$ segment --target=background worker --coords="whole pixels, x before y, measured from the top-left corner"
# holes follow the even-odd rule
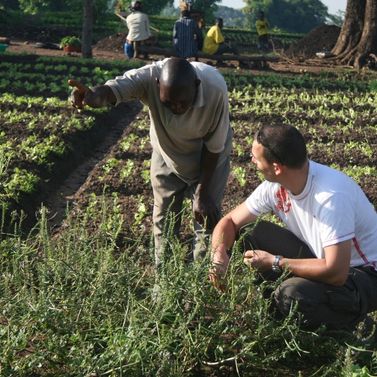
[[[204,41],[203,31],[205,30],[205,22],[204,18],[201,17],[198,21],[197,23],[199,31],[198,33],[197,40],[198,50],[202,52]]]
[[[245,201],[220,220],[214,230],[212,238],[213,257],[213,269],[210,278],[218,285],[229,264],[229,256],[227,251],[231,249],[239,231],[245,225],[256,221],[261,214],[272,212],[286,225],[286,229],[269,222],[259,222],[244,239],[244,262],[261,273],[265,279],[277,279],[284,270],[290,273],[273,292],[273,302],[281,315],[287,316],[297,304],[297,310],[302,316],[304,326],[316,328],[323,324],[332,329],[353,329],[357,323],[364,319],[367,313],[377,310],[377,213],[359,186],[350,178],[341,172],[308,159],[304,138],[297,129],[291,126],[275,126],[265,125],[256,133],[252,146],[252,161],[265,179]]]
[[[140,99],[149,109],[151,123],[150,136],[153,149],[151,163],[151,179],[154,198],[153,219],[156,265],[161,265],[165,253],[169,248],[169,241],[164,233],[169,227],[165,227],[168,218],[173,218],[174,235],[178,236],[180,225],[183,200],[186,195],[192,199],[193,206],[195,238],[193,254],[195,260],[206,251],[206,239],[221,216],[221,203],[229,172],[232,132],[229,121],[228,90],[224,79],[215,68],[199,62],[192,62],[179,58],[170,58],[136,69],[130,70],[122,76],[90,89],[75,80],[68,81],[74,88],[71,95],[73,105],[81,109],[84,105],[99,107],[116,104],[133,99]]]
[[[270,49],[269,44],[269,38],[268,31],[269,25],[267,19],[266,19],[263,11],[259,11],[261,12],[258,12],[258,16],[255,24],[257,33],[258,35],[258,48],[263,51],[267,51]]]
[[[180,19],[175,22],[173,30],[173,45],[177,56],[183,58],[196,57],[198,52],[198,38],[200,38],[201,31],[199,28],[197,23],[190,16],[189,10],[185,9],[181,11],[181,15]]]
[[[142,5],[141,1],[137,0],[136,1],[132,1],[130,9],[131,13],[127,16],[126,21],[127,27],[129,31],[126,40],[125,51],[129,58],[133,57],[135,58],[139,57],[139,47],[144,41],[148,40],[151,36],[150,28],[149,19],[148,15],[142,12]]]
[[[204,39],[203,47],[202,51],[208,54],[215,55],[213,54],[220,55],[225,53],[229,53],[238,54],[237,50],[231,47],[225,43],[224,37],[222,33],[223,23],[223,18],[216,18],[216,24],[210,28],[206,35]],[[222,63],[222,61],[218,59],[218,63]]]

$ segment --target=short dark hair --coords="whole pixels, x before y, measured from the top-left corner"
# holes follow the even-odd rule
[[[169,86],[185,86],[190,85],[196,81],[197,77],[196,72],[193,66],[190,62],[183,58],[175,57],[171,57],[165,61],[161,71],[159,80],[162,83]]]
[[[269,163],[278,162],[291,168],[301,168],[307,160],[307,150],[305,141],[303,136],[295,127],[288,125],[264,125],[256,132],[255,137],[256,141],[264,147],[264,157]]]
[[[139,10],[142,8],[142,4],[141,1],[137,0],[135,0],[131,2],[131,9],[134,10]]]

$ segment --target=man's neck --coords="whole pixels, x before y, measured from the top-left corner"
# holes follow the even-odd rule
[[[309,172],[309,160],[304,165],[304,166],[298,169],[289,169],[286,174],[284,181],[285,182],[281,182],[282,186],[289,190],[293,195],[297,195],[301,194],[304,190],[306,185]]]

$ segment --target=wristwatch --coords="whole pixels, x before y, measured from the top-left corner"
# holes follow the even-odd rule
[[[276,255],[272,264],[272,271],[276,273],[280,273],[282,272],[282,268],[280,267],[279,263],[282,257],[281,255]]]

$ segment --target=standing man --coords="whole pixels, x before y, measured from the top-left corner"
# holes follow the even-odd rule
[[[126,52],[129,57],[132,57],[132,52],[134,58],[139,57],[139,47],[143,42],[151,37],[149,19],[148,15],[142,12],[142,5],[141,1],[137,0],[136,1],[132,1],[130,9],[131,13],[127,16],[126,21],[127,27],[129,31],[126,40]]]
[[[194,251],[194,259],[201,255],[206,249],[205,239],[221,217],[220,211],[223,195],[229,172],[229,161],[232,139],[232,131],[230,127],[227,87],[223,78],[216,69],[205,64],[197,62],[190,63],[183,58],[171,58],[139,68],[131,70],[113,80],[109,80],[104,85],[88,88],[73,79],[68,82],[74,87],[71,97],[74,106],[81,108],[85,105],[100,107],[138,98],[148,106],[151,121],[150,136],[153,150],[151,165],[151,178],[154,197],[153,224],[156,264],[161,264],[163,251],[167,240],[164,234],[166,219],[172,215],[174,219],[174,233],[178,236],[181,220],[181,213],[184,196],[188,195],[193,200],[196,239]]]
[[[181,15],[180,19],[175,22],[173,30],[173,45],[176,53],[179,57],[183,58],[196,57],[198,52],[198,39],[200,36],[201,31],[199,28],[197,23],[190,16],[189,10],[185,9],[181,11]]]
[[[258,48],[263,51],[267,51],[269,50],[269,46],[268,29],[269,25],[267,19],[266,19],[263,11],[258,12],[258,16],[255,24],[257,33],[258,35]]]
[[[287,278],[274,290],[273,299],[278,311],[285,317],[296,304],[306,326],[313,329],[323,324],[332,329],[353,329],[356,324],[365,318],[367,313],[377,309],[377,213],[359,186],[349,177],[338,171],[308,159],[306,146],[303,137],[296,128],[289,126],[274,126],[264,125],[256,133],[252,146],[252,161],[266,179],[245,201],[219,221],[212,235],[213,267],[210,277],[215,284],[219,284],[229,264],[228,252],[232,247],[241,227],[257,220],[258,216],[271,211],[286,225],[286,229],[268,222],[258,222],[252,231],[244,236],[244,263],[259,271],[265,279],[277,279],[283,270],[288,271]]]

